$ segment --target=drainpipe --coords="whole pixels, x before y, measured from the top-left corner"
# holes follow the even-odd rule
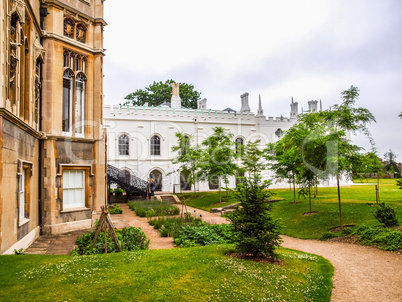
[[[43,149],[44,143],[43,139],[39,139],[39,156],[38,163],[39,169],[38,182],[38,210],[39,214],[38,221],[40,228],[40,235],[43,235],[43,215],[42,192],[42,175]],[[43,114],[42,107],[42,86],[39,92],[39,131],[42,132],[42,118]],[[40,6],[40,27],[43,31],[44,19],[49,13],[46,7]],[[41,62],[40,75],[40,83],[43,84],[43,76],[42,67],[44,62]],[[43,38],[41,33],[40,38],[40,44],[43,45]]]

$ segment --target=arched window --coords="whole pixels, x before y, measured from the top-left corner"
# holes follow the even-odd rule
[[[67,69],[64,71],[63,78],[63,104],[62,111],[63,109],[62,116],[62,131],[66,133],[70,133],[71,132],[72,124],[72,87],[74,75],[73,71],[71,69]]]
[[[127,135],[124,134],[119,137],[119,155],[129,155],[129,139]]]
[[[190,145],[190,137],[187,135],[185,135],[184,138],[183,146],[181,146],[182,148],[181,152],[183,156],[184,155],[188,154],[188,152]]]
[[[76,93],[75,114],[75,133],[83,135],[84,133],[84,124],[85,116],[84,118],[85,96],[85,85],[86,77],[83,73],[79,73],[76,78]]]
[[[162,173],[159,171],[155,169],[150,174],[151,181],[153,180],[155,184],[154,191],[162,191]]]
[[[85,55],[77,53],[68,49],[64,49],[63,56],[64,73],[63,74],[63,101],[62,124],[62,130],[65,135],[84,136],[85,132],[85,110],[87,78],[84,72],[80,70],[83,63],[86,59]]]
[[[243,138],[239,137],[237,139],[236,137],[235,146],[235,150],[237,154],[243,154],[243,148],[244,142]]]
[[[150,143],[150,154],[153,155],[160,155],[161,148],[160,143],[160,137],[159,137],[155,135],[155,136],[152,137]]]

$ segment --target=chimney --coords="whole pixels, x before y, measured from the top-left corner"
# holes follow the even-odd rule
[[[246,113],[250,113],[250,109],[249,105],[248,100],[249,93],[247,92],[241,95],[241,107],[240,112],[243,113],[243,112]]]
[[[315,112],[317,111],[317,107],[318,101],[316,100],[313,101],[313,100],[309,101],[308,100],[309,112]]]
[[[290,104],[291,110],[290,114],[290,118],[297,118],[298,112],[298,103],[293,101],[293,96],[292,99],[292,103]]]
[[[172,93],[171,104],[171,108],[178,109],[182,108],[181,107],[181,99],[179,95],[179,84],[177,83],[172,83]]]
[[[206,107],[207,99],[205,98],[198,100],[197,105],[197,109],[207,109]]]

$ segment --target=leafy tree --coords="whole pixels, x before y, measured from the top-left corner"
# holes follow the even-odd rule
[[[178,156],[171,160],[173,164],[180,164],[179,168],[172,172],[178,172],[190,175],[189,176],[188,182],[189,186],[194,185],[194,193],[196,192],[196,188],[195,184],[197,183],[197,172],[199,168],[199,163],[201,155],[201,150],[200,152],[199,146],[192,147],[190,144],[191,137],[179,132],[176,132],[176,136],[178,140],[178,145],[172,146],[172,151],[179,153],[176,155]]]
[[[327,157],[327,173],[335,176],[337,184],[339,210],[340,218],[340,226],[343,230],[343,223],[341,203],[341,193],[339,180],[341,175],[348,175],[352,174],[356,166],[361,165],[361,159],[359,155],[360,147],[352,144],[347,135],[349,133],[361,132],[367,136],[373,146],[374,142],[367,127],[368,123],[375,122],[375,118],[371,112],[365,108],[355,108],[353,107],[359,94],[359,89],[351,85],[350,89],[342,92],[343,101],[341,105],[334,105],[331,110],[322,111],[317,113],[322,120],[322,124],[327,128],[327,136],[326,141],[328,142]]]
[[[242,166],[244,171],[249,173],[249,177],[256,176],[254,175],[259,175],[261,171],[265,169],[266,165],[261,162],[263,155],[263,151],[260,150],[258,146],[261,142],[259,139],[254,142],[249,141],[245,146],[244,146],[241,159],[242,161]]]
[[[129,104],[141,106],[146,103],[150,106],[157,106],[165,102],[170,103],[172,95],[172,91],[171,84],[176,82],[170,79],[165,82],[154,82],[147,87],[143,89],[139,89],[132,93],[128,94],[124,99],[129,100],[123,105]],[[184,83],[180,83],[179,94],[182,101],[182,106],[185,107],[195,109],[197,108],[197,101],[200,99],[201,93],[194,89],[193,85]]]
[[[224,128],[220,127],[213,128],[214,133],[203,141],[202,144],[205,148],[202,153],[202,159],[200,162],[200,169],[197,174],[200,179],[208,181],[213,177],[217,177],[219,184],[219,198],[221,203],[221,184],[223,179],[227,187],[229,179],[228,177],[235,174],[238,168],[234,161],[237,156],[234,149],[233,134],[225,132]]]
[[[402,111],[399,116],[402,120]]]
[[[237,251],[246,254],[251,254],[255,257],[262,256],[276,258],[275,248],[279,247],[281,242],[280,235],[281,227],[278,220],[273,219],[271,213],[272,203],[269,202],[269,197],[273,194],[267,188],[269,183],[267,181],[263,182],[258,174],[254,174],[252,178],[246,178],[244,182],[238,185],[234,193],[236,198],[240,203],[240,207],[229,215],[233,225],[235,234],[235,243]]]
[[[384,154],[385,164],[385,169],[386,171],[395,172],[399,172],[399,169],[397,164],[395,160],[398,156],[390,149],[389,151]]]

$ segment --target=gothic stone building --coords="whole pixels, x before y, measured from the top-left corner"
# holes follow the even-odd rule
[[[0,45],[1,49],[0,64],[1,89],[0,100],[0,253],[13,253],[14,249],[25,248],[42,233],[55,234],[91,226],[93,216],[105,202],[105,150],[105,135],[102,125],[102,92],[103,28],[106,24],[103,18],[103,0],[3,0],[0,7]]]
[[[280,117],[268,117],[264,116],[260,98],[257,113],[252,113],[249,106],[248,93],[241,95],[241,109],[237,112],[232,109],[219,110],[207,109],[206,99],[199,100],[197,110],[182,108],[178,90],[174,85],[171,103],[167,103],[157,107],[104,105],[104,122],[108,135],[108,163],[120,169],[125,173],[134,175],[145,180],[150,177],[154,178],[157,184],[156,191],[172,192],[174,185],[180,185],[182,189],[190,189],[187,184],[187,175],[181,175],[175,171],[179,165],[173,165],[171,161],[177,154],[171,151],[172,146],[177,145],[176,131],[191,137],[190,145],[196,146],[213,133],[213,128],[219,126],[232,133],[237,144],[245,144],[249,141],[261,140],[261,149],[268,143],[277,141],[282,132],[290,128],[297,119],[298,109],[298,104],[292,100],[290,118]],[[196,185],[198,190],[203,191],[217,188],[216,179],[211,178],[209,182],[201,182]],[[317,110],[317,101],[309,101],[309,110]],[[231,177],[229,186],[233,188],[236,184],[236,177]],[[263,176],[267,178],[271,176],[271,171],[264,171]],[[275,186],[288,186],[284,183]]]

